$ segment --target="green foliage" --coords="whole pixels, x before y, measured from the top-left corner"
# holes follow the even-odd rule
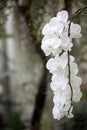
[[[7,120],[7,123],[6,123],[8,127],[4,130],[22,130],[24,128],[24,124],[21,118],[21,114],[17,112],[14,112],[10,114]]]
[[[7,34],[3,33],[0,32],[0,39],[12,38],[11,37],[13,36],[11,34]]]
[[[6,4],[7,0],[1,0],[0,3],[0,12],[5,6],[6,8]]]
[[[49,125],[52,121],[50,117],[52,116],[47,117],[47,114],[45,113],[44,112],[43,117],[41,123],[41,130],[49,130],[50,126],[51,125]]]
[[[74,119],[73,130],[78,130],[76,129],[81,130],[87,130],[87,103],[85,102],[81,102],[74,105],[74,117],[75,115]]]
[[[65,118],[61,119],[58,123],[58,130],[87,130],[87,102],[78,102],[80,103],[76,103],[75,102],[73,111],[74,117],[75,118],[68,119],[70,118]]]
[[[14,129],[8,128],[4,129],[7,130],[12,130]]]
[[[14,72],[10,70],[5,72],[0,72],[0,79],[2,79],[8,76]]]
[[[82,101],[86,101],[87,99],[87,90],[86,86],[81,86],[81,90],[83,95],[82,96]]]

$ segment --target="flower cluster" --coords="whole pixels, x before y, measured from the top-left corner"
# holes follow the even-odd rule
[[[46,65],[47,68],[52,75],[51,82],[50,86],[53,91],[54,96],[53,99],[54,104],[53,111],[53,116],[54,118],[59,120],[65,116],[71,118],[73,117],[72,111],[73,107],[73,102],[79,102],[82,95],[82,94],[80,91],[80,86],[82,82],[81,78],[77,76],[78,71],[78,67],[75,61],[74,57],[69,54],[73,45],[72,40],[72,38],[80,38],[81,36],[81,29],[80,25],[76,24],[72,22],[68,21],[68,12],[64,10],[59,12],[58,12],[56,17],[51,18],[49,22],[44,27],[42,31],[42,33],[44,36],[42,40],[42,43],[41,48],[44,52],[46,56],[52,55],[52,58],[49,59]]]

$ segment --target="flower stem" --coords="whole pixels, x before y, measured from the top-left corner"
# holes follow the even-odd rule
[[[77,17],[79,15],[86,9],[87,9],[87,5],[85,5],[85,6],[79,9],[71,16],[70,21],[71,21]]]
[[[70,52],[69,51],[67,52],[68,58],[68,76],[69,84],[71,91],[71,105],[68,111],[68,115],[70,111],[73,104],[73,91],[71,83],[71,78],[70,65]],[[73,20],[79,15],[86,9],[87,9],[87,5],[77,10],[73,16],[72,14],[72,18],[71,16],[70,21],[68,31],[68,37],[70,37],[70,28],[72,20]]]
[[[69,113],[71,108],[73,104],[73,98],[72,100],[73,96],[73,91],[71,83],[71,78],[70,65],[70,55],[69,51],[67,52],[68,56],[68,76],[69,84],[71,91],[71,105],[68,111],[68,115]]]
[[[85,11],[86,8],[87,10],[87,5],[79,9],[73,14],[69,20],[70,20],[68,32],[68,36],[70,36],[70,30],[71,22],[79,15],[84,11]]]

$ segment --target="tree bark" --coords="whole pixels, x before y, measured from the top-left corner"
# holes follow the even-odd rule
[[[65,5],[65,9],[69,12],[70,15],[72,11],[72,1],[74,0],[64,0]]]
[[[39,83],[37,94],[35,100],[35,105],[34,110],[32,116],[32,118],[30,124],[30,129],[33,130],[40,130],[40,127],[42,115],[45,103],[46,98],[47,84],[47,71],[45,66],[46,64],[46,59],[44,55],[41,50],[39,42],[36,35],[32,35],[31,32],[35,30],[34,29],[33,23],[34,25],[31,14],[29,10],[31,9],[32,2],[31,0],[28,2],[30,3],[25,6],[22,5],[21,7],[19,6],[18,5],[19,10],[22,14],[24,17],[26,21],[27,26],[28,24],[30,25],[29,28],[29,34],[32,39],[32,43],[36,43],[34,44],[37,52],[40,56],[44,63],[44,65],[43,72],[44,70],[42,77],[40,84]],[[27,12],[27,17],[26,15]]]
[[[44,73],[42,77],[42,79],[39,86],[37,95],[36,96],[35,105],[34,110],[31,121],[31,130],[40,130],[41,120],[42,115],[44,106],[45,104],[46,95],[47,87],[47,71],[45,67],[45,63],[44,66]]]
[[[11,103],[12,105],[11,100],[11,96],[10,85],[10,81],[9,76],[6,76],[2,81],[3,86],[4,90],[4,91],[5,105],[4,103],[5,107],[5,115],[7,118],[9,114],[10,114],[12,110],[12,106]],[[3,58],[4,56],[3,67],[3,71],[5,71],[3,72],[8,71],[8,61],[7,54],[6,43],[4,39],[3,41],[3,46],[4,52],[3,56],[4,54]]]

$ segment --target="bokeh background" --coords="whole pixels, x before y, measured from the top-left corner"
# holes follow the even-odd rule
[[[87,101],[86,103],[87,97],[87,9],[77,17],[74,21],[75,22],[80,24],[82,28],[82,38],[73,40],[74,46],[71,54],[74,55],[79,67],[79,74],[83,81],[81,88],[83,95],[80,103],[74,104],[74,108],[73,112],[75,118],[71,119],[64,118],[59,121],[54,120],[52,116],[52,110],[53,104],[52,99],[53,95],[49,85],[50,85],[50,75],[46,69],[46,63],[47,59],[43,53],[40,47],[41,45],[42,35],[41,31],[44,25],[48,22],[51,17],[56,16],[57,12],[61,10],[65,9],[69,12],[69,16],[75,13],[76,10],[87,5],[87,0],[0,0],[0,130],[87,130]]]

